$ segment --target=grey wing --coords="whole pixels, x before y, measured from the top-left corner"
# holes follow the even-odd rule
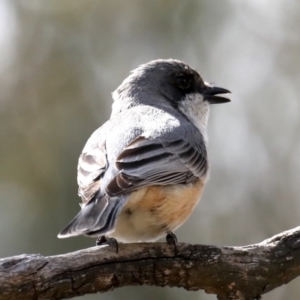
[[[116,161],[116,166],[120,172],[110,181],[106,188],[108,194],[114,196],[127,193],[143,186],[158,185],[163,185],[178,184],[192,182],[206,175],[208,170],[206,146],[200,134],[193,144],[188,139],[180,138],[171,140],[167,140],[158,138],[154,139],[147,139],[141,135],[133,141],[121,152]]]
[[[108,166],[106,147],[106,139],[104,133],[110,130],[104,130],[104,125],[94,133],[88,141],[79,158],[77,179],[79,187],[79,194],[82,199],[81,211],[77,215],[58,235],[59,239],[82,234],[87,235],[98,235],[102,232],[107,232],[115,227],[116,216],[122,207],[124,202],[123,196],[115,199],[101,192],[102,179]]]
[[[82,153],[79,158],[78,166],[77,171],[77,180],[79,188],[78,191],[79,196],[81,197],[84,204],[88,203],[92,199],[96,192],[100,189],[101,185],[101,180],[100,180],[107,168],[107,161],[105,143],[97,144],[87,151]]]

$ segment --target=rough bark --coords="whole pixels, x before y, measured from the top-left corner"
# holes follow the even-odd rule
[[[281,285],[289,282],[300,274],[300,226],[289,231],[281,233],[258,244],[240,247],[221,247],[202,245],[194,245],[179,243],[176,252],[173,246],[165,243],[119,244],[119,253],[115,254],[115,249],[108,246],[95,247],[67,254],[45,257],[39,254],[23,255],[0,259],[0,300],[23,299],[62,299],[90,293],[104,292],[124,286],[143,285],[182,287],[191,291],[202,289],[209,293],[217,294],[219,300],[230,299],[259,299],[260,295],[264,294]]]

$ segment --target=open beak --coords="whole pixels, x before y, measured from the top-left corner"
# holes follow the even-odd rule
[[[209,86],[205,91],[203,94],[204,98],[204,100],[208,101],[211,104],[215,104],[226,103],[232,101],[228,98],[226,98],[218,95],[223,94],[228,94],[232,93],[228,90],[220,87]]]

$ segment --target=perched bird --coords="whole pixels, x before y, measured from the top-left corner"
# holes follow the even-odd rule
[[[182,61],[171,59],[158,59],[140,66],[128,76],[113,94],[112,114],[109,120],[92,134],[79,157],[78,170],[79,195],[82,199],[81,210],[73,220],[57,236],[63,238],[80,235],[101,237],[100,242],[112,238],[122,242],[133,242],[154,241],[164,236],[174,236],[173,232],[185,222],[192,212],[200,199],[207,178],[209,167],[206,145],[207,141],[206,129],[209,115],[210,104],[225,103],[231,100],[218,95],[230,93],[228,90],[210,85],[203,80],[198,72]]]

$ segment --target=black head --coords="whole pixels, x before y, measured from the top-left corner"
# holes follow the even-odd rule
[[[151,61],[139,67],[131,72],[130,76],[126,78],[116,91],[117,97],[122,98],[130,96],[131,98],[135,98],[137,96],[142,99],[152,99],[151,95],[156,96],[161,95],[170,102],[175,105],[184,99],[189,94],[199,94],[203,95],[203,100],[205,100],[212,104],[229,102],[230,100],[226,98],[218,96],[219,94],[230,93],[228,90],[221,88],[212,86],[203,81],[198,72],[182,61],[171,59],[161,59],[157,60]]]

